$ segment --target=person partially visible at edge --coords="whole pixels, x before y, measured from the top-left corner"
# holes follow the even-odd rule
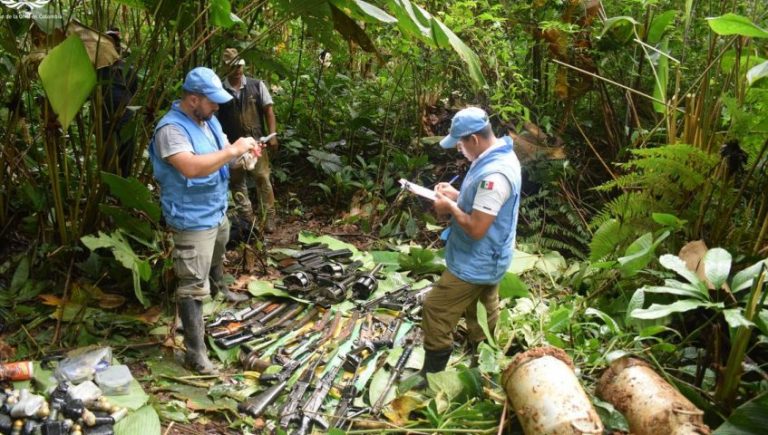
[[[273,101],[265,83],[261,80],[250,78],[244,75],[245,60],[239,57],[238,51],[233,48],[226,48],[223,54],[223,59],[226,75],[222,80],[227,91],[233,98],[230,102],[221,106],[218,114],[223,130],[228,137],[238,137],[251,136],[257,138],[276,132],[276,118],[273,106]],[[264,150],[254,169],[249,170],[240,164],[232,164],[230,185],[239,217],[245,221],[249,227],[253,225],[257,216],[250,201],[247,184],[247,174],[251,173],[254,179],[258,198],[260,204],[258,218],[263,217],[264,230],[269,233],[274,232],[275,218],[275,200],[270,177],[270,154],[277,150],[278,141],[276,136],[269,140],[270,150]],[[266,120],[266,130],[263,128]]]
[[[123,57],[120,31],[116,28],[112,28],[105,33],[110,38],[119,57],[112,65],[97,70],[98,76],[104,90],[101,119],[102,137],[105,144],[102,168],[108,171],[116,173],[124,177],[130,176],[134,161],[135,147],[135,128],[131,128],[129,124],[134,116],[134,112],[128,107],[137,90],[137,83],[133,67],[127,64]]]
[[[164,217],[173,235],[173,267],[178,280],[176,293],[186,349],[184,360],[186,366],[199,373],[209,374],[218,372],[208,357],[204,339],[202,299],[219,291],[230,299],[237,296],[247,297],[230,292],[222,283],[224,254],[229,235],[229,222],[226,215],[230,161],[250,152],[258,158],[261,149],[256,139],[244,136],[230,144],[214,114],[220,105],[233,99],[224,89],[218,76],[210,68],[198,67],[188,72],[182,87],[184,96],[172,104],[171,108],[157,124],[149,149],[154,175],[160,187],[160,199]]]
[[[468,342],[474,353],[485,336],[477,320],[477,302],[481,301],[486,310],[489,330],[494,331],[498,315],[498,285],[512,261],[515,242],[521,186],[520,164],[513,150],[512,140],[507,136],[498,139],[493,132],[487,113],[480,108],[470,107],[457,112],[453,119],[449,134],[439,144],[446,149],[457,149],[472,163],[458,191],[448,183],[440,183],[435,186],[436,198],[434,205],[437,214],[450,216],[450,224],[440,238],[446,240],[445,255],[447,268],[423,302],[423,325],[425,358],[418,387],[426,387],[426,374],[443,371],[447,366],[453,347],[452,333],[462,315],[466,318],[468,329]]]

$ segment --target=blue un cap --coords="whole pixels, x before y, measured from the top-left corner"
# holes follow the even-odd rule
[[[205,67],[196,67],[189,72],[186,77],[182,87],[185,91],[197,93],[204,95],[213,102],[217,104],[223,104],[228,102],[234,98],[226,90],[225,92],[221,81],[214,71]]]
[[[486,127],[489,123],[489,118],[484,110],[476,107],[468,107],[456,113],[452,120],[451,127],[448,135],[440,141],[440,146],[446,149],[454,148],[459,139],[463,137],[479,131]]]

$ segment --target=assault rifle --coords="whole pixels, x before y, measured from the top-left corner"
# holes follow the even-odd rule
[[[412,320],[420,320],[421,309],[423,302],[427,295],[432,289],[432,285],[425,286],[426,287],[403,294],[393,300],[386,301],[380,305],[381,307],[400,312],[401,313]]]
[[[312,424],[316,423],[321,426],[324,430],[328,429],[329,425],[325,419],[319,413],[320,409],[338,374],[342,367],[343,362],[343,358],[339,358],[334,366],[328,367],[319,384],[301,408],[302,417],[300,427],[296,433],[299,435],[306,435],[311,428]],[[337,338],[337,342],[339,346],[344,342],[351,333],[357,321],[359,313],[355,311],[343,330]],[[329,361],[329,365],[336,360],[332,357]]]
[[[302,360],[277,360],[284,368],[276,375],[274,384],[258,395],[238,404],[238,410],[255,418],[261,416],[268,406],[272,404],[283,391],[286,388],[288,380],[293,374],[309,356]],[[266,380],[264,375],[261,379]]]
[[[226,310],[221,312],[214,321],[211,322],[206,325],[206,329],[211,329],[223,326],[230,323],[243,322],[258,315],[263,312],[267,311],[268,307],[273,306],[273,309],[280,305],[273,304],[269,301],[256,303],[239,311]]]
[[[382,348],[387,347],[392,347],[398,330],[401,323],[402,319],[398,316],[389,323],[386,330],[376,339],[371,339],[364,337],[364,333],[361,328],[360,338],[355,342],[355,346],[346,355],[344,363],[344,369],[350,372],[354,372],[356,367],[362,365],[365,360]]]
[[[405,343],[402,354],[401,354],[391,372],[384,390],[375,403],[371,408],[371,416],[378,417],[381,413],[382,409],[385,404],[384,402],[389,392],[397,381],[398,382],[413,351],[414,343],[412,339],[408,338]]]
[[[261,322],[267,322],[271,319],[277,316],[283,311],[287,309],[287,304],[265,302],[257,304],[252,310],[249,306],[247,313],[243,310],[236,312],[226,312],[221,315],[215,320],[207,325],[206,329],[209,335],[216,338],[234,334],[254,324]]]
[[[359,377],[358,368],[357,366],[354,371],[354,377],[342,388],[341,397],[334,413],[332,428],[339,428],[344,421],[348,411],[358,394],[356,383]]]
[[[282,348],[277,350],[278,353],[288,358],[295,359],[308,351],[310,347],[316,351],[322,347],[329,339],[333,337],[339,323],[340,317],[336,317],[330,328],[325,329],[324,334],[318,337],[317,333],[323,330],[322,321],[314,325],[311,329],[313,333],[308,334],[304,331],[303,324],[296,326],[298,333],[286,341],[282,343]],[[301,343],[291,351],[287,351],[285,346],[297,341]]]
[[[303,435],[309,433],[311,426],[314,422],[321,426],[323,430],[327,430],[329,425],[325,418],[321,416],[319,412],[325,398],[333,385],[336,378],[342,366],[342,363],[336,363],[321,379],[319,385],[317,385],[313,393],[306,402],[302,408],[302,414],[301,425],[296,434]]]
[[[314,363],[309,365],[300,376],[294,385],[284,405],[280,411],[280,427],[286,428],[298,417],[297,412],[300,406],[303,397],[310,385],[314,377],[316,369],[322,361],[322,353]]]
[[[307,337],[306,342],[311,342],[317,332],[325,330],[330,318],[331,311],[328,309],[323,317],[312,325],[308,332],[305,325],[314,317],[318,310],[313,307],[309,315],[303,316],[301,320],[292,326],[293,331],[275,340],[267,342],[265,346],[259,346],[252,348],[249,346],[242,347],[244,351],[240,359],[243,366],[246,370],[251,370],[262,371],[270,366],[270,362],[261,358],[271,358],[275,351],[281,348],[284,349],[289,344]],[[304,353],[297,350],[293,355],[295,356]],[[285,357],[285,352],[282,352]]]
[[[314,347],[315,351],[309,352],[302,350],[291,357],[278,354],[273,357],[273,361],[284,367],[278,373],[272,374],[265,374],[260,377],[260,382],[265,382],[274,381],[273,385],[259,395],[239,404],[238,409],[242,412],[246,413],[254,418],[260,416],[268,406],[274,402],[277,398],[285,389],[291,376],[314,354],[319,346]],[[294,327],[300,331],[318,311],[313,307]],[[301,377],[309,376],[309,382],[317,366],[322,360],[322,355],[324,352],[318,356],[316,361],[310,367],[311,370],[308,375],[307,368]],[[254,360],[259,361],[256,356],[249,355],[246,359],[250,364],[255,365]],[[330,330],[323,336],[321,341],[323,342],[332,336],[333,330]],[[327,316],[322,319],[318,324],[327,322],[328,318]],[[299,399],[303,396],[303,391]]]
[[[240,344],[270,333],[283,326],[286,322],[295,318],[305,309],[304,305],[296,303],[289,309],[285,308],[279,311],[276,310],[264,317],[259,321],[248,325],[234,334],[219,337],[214,340],[216,345],[224,349],[228,349]],[[283,310],[287,310],[284,315],[270,324],[266,323],[275,317],[276,313],[280,314]]]
[[[391,300],[395,300],[408,292],[410,285],[404,285],[390,292],[386,292],[382,295],[376,298],[370,300],[358,305],[359,310],[365,312],[373,311],[378,308],[381,304]]]

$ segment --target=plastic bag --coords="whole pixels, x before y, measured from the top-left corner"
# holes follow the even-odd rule
[[[102,371],[109,367],[112,357],[111,347],[102,347],[67,358],[61,361],[53,374],[59,382],[68,381],[76,384],[93,379],[96,372]]]

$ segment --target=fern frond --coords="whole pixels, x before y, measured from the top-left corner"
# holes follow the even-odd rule
[[[630,236],[634,233],[630,226],[622,224],[618,219],[610,218],[603,223],[594,234],[589,246],[590,250],[589,260],[594,262],[602,260],[614,253],[619,246]]]
[[[682,209],[695,209],[696,204],[688,204],[689,194],[702,188],[718,163],[718,155],[711,155],[695,147],[685,144],[672,144],[658,147],[632,150],[633,159],[621,166],[627,173],[616,179],[595,188],[600,191],[607,191],[618,188],[626,191],[605,204],[602,210],[591,222],[591,226],[598,227],[611,218],[616,218],[625,223],[649,216],[652,212],[671,211],[677,213]]]
[[[591,235],[570,204],[559,195],[554,194],[544,187],[539,193],[522,198],[520,208],[520,220],[518,226],[518,243],[530,244],[546,250],[553,250],[579,258],[586,258],[585,254]]]
[[[626,223],[648,217],[654,212],[661,211],[654,208],[657,202],[647,192],[641,191],[630,191],[622,194],[604,204],[603,209],[594,217],[590,223],[591,228],[597,228],[610,219],[616,218]]]
[[[625,175],[623,175],[614,180],[609,181],[593,188],[593,190],[607,192],[616,189],[632,189],[640,186],[644,179],[643,174],[632,172]]]

